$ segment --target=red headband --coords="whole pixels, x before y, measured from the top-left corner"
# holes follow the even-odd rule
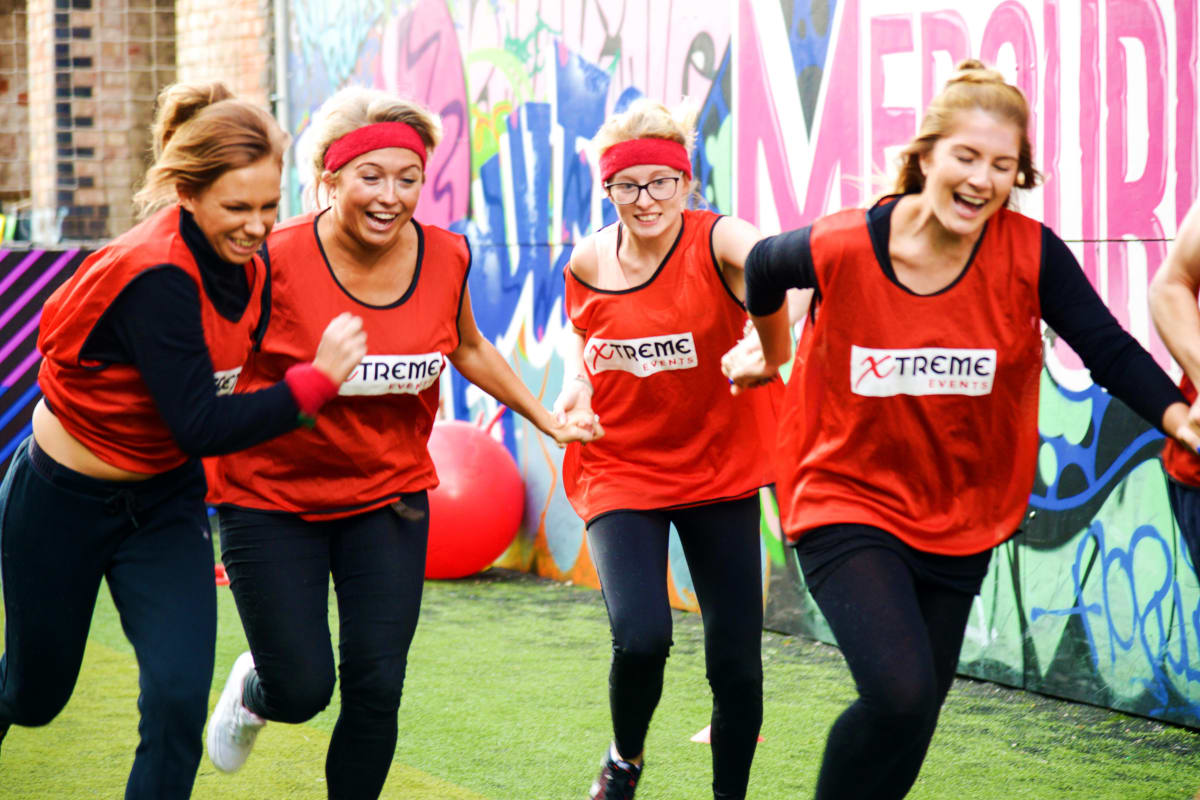
[[[364,126],[349,133],[336,140],[327,148],[324,158],[324,168],[331,171],[336,171],[359,155],[374,150],[392,147],[398,147],[412,150],[418,155],[423,169],[427,156],[425,144],[418,132],[409,124],[402,122],[381,122]]]
[[[602,180],[606,182],[616,173],[630,166],[649,164],[660,165],[678,169],[690,180],[692,176],[691,164],[685,147],[677,142],[660,138],[641,138],[621,142],[610,147],[604,151],[600,158]]]

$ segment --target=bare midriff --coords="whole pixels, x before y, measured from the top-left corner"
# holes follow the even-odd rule
[[[139,481],[153,477],[152,473],[134,472],[117,467],[102,460],[77,439],[70,434],[42,399],[35,406],[32,419],[33,436],[39,448],[58,463],[74,471],[96,479],[114,481]]]

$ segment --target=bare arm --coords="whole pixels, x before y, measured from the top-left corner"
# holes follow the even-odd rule
[[[1193,383],[1200,385],[1200,309],[1197,304],[1197,297],[1200,292],[1200,202],[1191,207],[1181,224],[1176,239],[1150,284],[1149,301],[1151,315],[1158,332],[1170,352]]]
[[[745,302],[745,288],[744,265],[746,257],[755,243],[761,239],[762,235],[754,225],[737,217],[722,217],[715,225],[712,232],[712,241],[713,251],[726,283],[739,300]]]
[[[449,355],[449,360],[464,377],[500,402],[525,417],[541,431],[561,443],[589,438],[575,426],[559,423],[537,400],[492,344],[479,331],[473,315],[469,293],[465,293],[458,321],[460,340],[458,347]]]
[[[585,368],[583,360],[583,354],[585,342],[584,334],[576,329],[572,328],[563,332],[563,338],[560,343],[559,352],[564,364],[563,385],[553,407],[555,418],[561,423],[574,422],[583,430],[595,436],[599,431],[598,422],[591,406],[591,400],[594,390]]]
[[[792,342],[791,327],[807,313],[813,294],[812,289],[788,289],[785,301],[775,311],[764,316],[749,315],[755,327],[722,358],[722,370],[731,382],[731,392],[738,395],[742,390],[763,384],[776,374],[779,367],[790,359]],[[762,237],[756,228],[743,220],[731,217],[723,219],[714,231],[714,252],[721,261],[727,284],[738,289],[740,299],[745,300],[745,265],[749,252]]]

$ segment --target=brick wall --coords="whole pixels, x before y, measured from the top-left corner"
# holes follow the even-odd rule
[[[157,92],[173,81],[224,80],[238,95],[269,108],[273,85],[272,0],[0,0],[0,214],[19,204],[32,208],[32,240],[43,245],[66,240],[97,241],[120,234],[135,222],[131,198],[149,163],[149,132]]]
[[[120,234],[134,223],[131,196],[145,169],[149,153],[149,131],[157,91],[175,79],[174,4],[171,0],[28,0],[29,89],[34,241],[99,240]]]
[[[31,189],[29,154],[28,63],[26,45],[26,9],[24,0],[16,2],[0,3],[0,213],[11,214],[21,205],[28,203]]]
[[[222,80],[240,97],[268,108],[273,90],[272,33],[272,0],[177,0],[176,8],[178,55],[178,75],[180,81]]]

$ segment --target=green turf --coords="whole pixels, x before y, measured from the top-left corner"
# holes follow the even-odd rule
[[[600,595],[591,590],[495,571],[474,580],[428,583],[421,624],[411,654],[397,753],[383,797],[411,800],[582,800],[610,735],[606,695],[608,631]],[[1200,738],[1192,731],[972,681],[957,682],[912,798],[1187,799],[1200,785]],[[0,798],[119,798],[136,740],[136,667],[106,594],[102,591],[82,678],[68,709],[46,729],[12,729],[0,757]],[[828,726],[853,695],[848,675],[837,650],[804,640],[767,633],[764,644],[766,714],[749,796],[763,800],[810,798]],[[647,771],[638,792],[639,800],[703,798],[710,779],[709,748],[688,739],[706,724],[709,710],[698,618],[676,612],[675,644],[662,700],[647,742]],[[243,771],[227,777],[202,761],[195,798],[323,798],[323,756],[336,713],[335,705],[304,726],[268,725]],[[221,588],[218,653],[212,698],[215,702],[227,670],[245,644],[228,591]]]

